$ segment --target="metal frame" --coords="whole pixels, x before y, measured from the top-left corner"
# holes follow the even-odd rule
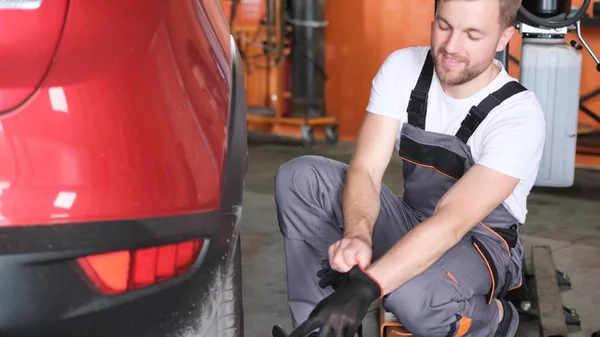
[[[557,337],[561,336],[566,337],[568,333],[560,291],[556,276],[556,271],[550,247],[546,246],[534,246],[532,252],[535,286],[535,294],[537,305],[537,315],[539,319],[540,335],[544,337]]]

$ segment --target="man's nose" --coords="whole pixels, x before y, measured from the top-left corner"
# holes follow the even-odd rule
[[[448,54],[451,54],[458,53],[460,49],[460,35],[458,32],[454,31],[449,36],[444,49],[445,49]]]

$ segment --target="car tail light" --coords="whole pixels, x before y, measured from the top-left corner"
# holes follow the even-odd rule
[[[198,257],[205,241],[198,239],[172,244],[133,250],[124,250],[88,256],[77,259],[79,265],[94,284],[102,293],[112,295],[126,292],[132,290],[141,288],[170,279],[189,270]]]

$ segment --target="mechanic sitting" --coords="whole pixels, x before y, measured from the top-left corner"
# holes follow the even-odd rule
[[[384,308],[395,315],[401,324],[416,336],[514,336],[519,322],[517,309],[503,298],[507,291],[520,286],[523,250],[518,227],[525,221],[527,196],[535,181],[545,140],[545,123],[542,109],[534,94],[520,85],[495,58],[496,52],[503,50],[515,32],[514,23],[521,0],[440,0],[432,28],[431,47],[413,47],[396,50],[386,59],[373,80],[369,104],[350,165],[317,156],[302,156],[283,164],[277,172],[275,194],[279,223],[284,239],[289,303],[295,329],[290,336],[303,337],[314,331],[321,331],[320,336],[346,336],[361,335],[362,321],[374,300],[382,299]],[[397,196],[381,182],[393,152],[402,157],[405,188],[403,196]]]

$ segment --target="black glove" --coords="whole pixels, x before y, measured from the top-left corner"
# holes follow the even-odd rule
[[[324,289],[330,286],[335,290],[347,279],[347,273],[343,273],[333,270],[330,266],[328,260],[323,260],[322,262],[323,268],[316,274],[319,278],[319,286]]]
[[[326,289],[330,285],[334,291],[347,280],[347,273],[342,273],[332,269],[329,264],[329,260],[322,260],[323,268],[316,274],[320,278],[319,285],[322,289]],[[357,333],[359,337],[363,337],[362,324],[358,328]]]
[[[289,336],[285,330],[279,325],[275,325],[272,330],[272,336],[275,337],[289,337]],[[316,337],[318,333],[319,332],[314,332],[307,336],[308,337]]]
[[[291,333],[288,337],[305,337],[315,329],[320,328],[319,337],[330,337],[331,334],[336,337],[353,337],[357,332],[372,302],[382,297],[382,290],[378,282],[373,279],[356,264],[347,274],[347,279],[334,292],[319,303],[310,314],[307,320]]]

